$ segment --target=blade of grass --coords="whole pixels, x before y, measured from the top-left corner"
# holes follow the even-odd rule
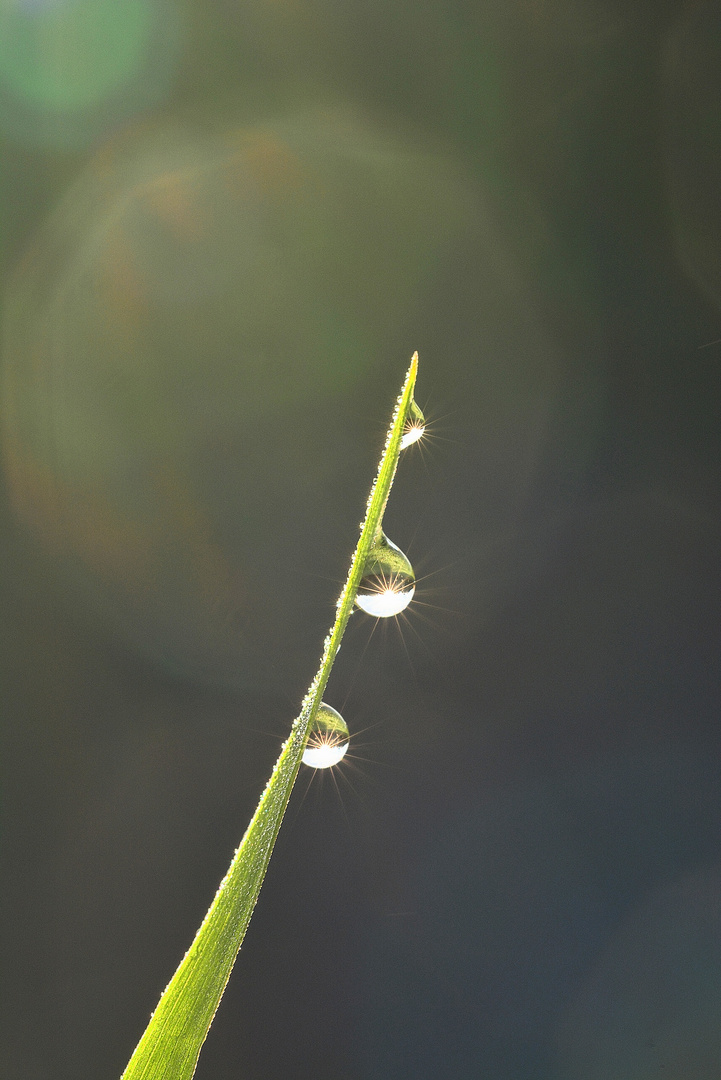
[[[401,439],[412,401],[418,362],[417,352],[413,357],[395,409],[350,570],[338,603],[335,622],[326,638],[319,669],[305,697],[248,828],[194,940],[161,997],[157,1007],[122,1076],[122,1080],[190,1080],[195,1071],[199,1054],[222,996],[254,908],[289,798],[300,766],[303,752],[354,604],[366,561],[380,528],[399,459]]]

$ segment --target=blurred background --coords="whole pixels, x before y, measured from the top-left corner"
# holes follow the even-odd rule
[[[698,0],[0,0],[1,381],[0,662],[2,909],[0,1074],[4,1080],[117,1079],[227,867],[318,662],[394,402],[412,351],[421,353],[417,399],[430,421],[427,438],[404,454],[385,525],[417,569],[417,598],[399,621],[354,615],[326,696],[354,733],[348,757],[329,775],[302,769],[250,930],[198,1067],[197,1080],[476,1080],[717,1080],[721,1073],[721,780],[719,566],[721,519],[721,2]]]

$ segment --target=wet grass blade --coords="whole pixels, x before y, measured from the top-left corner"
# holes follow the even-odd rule
[[[339,599],[335,622],[326,639],[320,665],[241,843],[190,948],[163,993],[155,1011],[122,1076],[122,1080],[190,1080],[195,1071],[198,1057],[223,993],[252,914],[300,764],[309,733],[319,707],[362,578],[364,566],[379,530],[398,462],[404,426],[412,406],[418,354],[414,355],[396,406],[375,481],[367,505],[367,511],[346,583]]]

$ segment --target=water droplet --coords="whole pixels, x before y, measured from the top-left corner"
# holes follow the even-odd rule
[[[344,757],[349,745],[349,730],[341,715],[334,709],[325,703],[321,703],[309,735],[302,761],[310,767],[322,769],[335,765]]]
[[[425,433],[426,423],[425,418],[421,410],[412,399],[410,406],[403,435],[400,442],[400,450],[404,449],[408,446],[420,440]]]
[[[415,592],[415,577],[412,565],[404,553],[381,532],[380,539],[375,543],[368,557],[356,598],[356,605],[367,613],[375,617],[390,617],[398,614],[408,606]]]

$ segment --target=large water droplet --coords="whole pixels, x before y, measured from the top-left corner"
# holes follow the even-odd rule
[[[343,718],[336,710],[324,703],[321,703],[310,732],[302,760],[308,766],[321,769],[330,767],[336,764],[344,757],[349,745],[349,730]]]
[[[411,564],[406,555],[382,533],[380,538],[372,548],[365,566],[363,576],[356,597],[356,605],[367,613],[375,617],[390,617],[398,614],[406,608],[413,597],[415,589],[415,575]]]
[[[417,405],[414,399],[412,400],[410,406],[403,434],[401,438],[400,445],[401,450],[421,439],[425,432],[426,424],[425,418],[421,410]]]

